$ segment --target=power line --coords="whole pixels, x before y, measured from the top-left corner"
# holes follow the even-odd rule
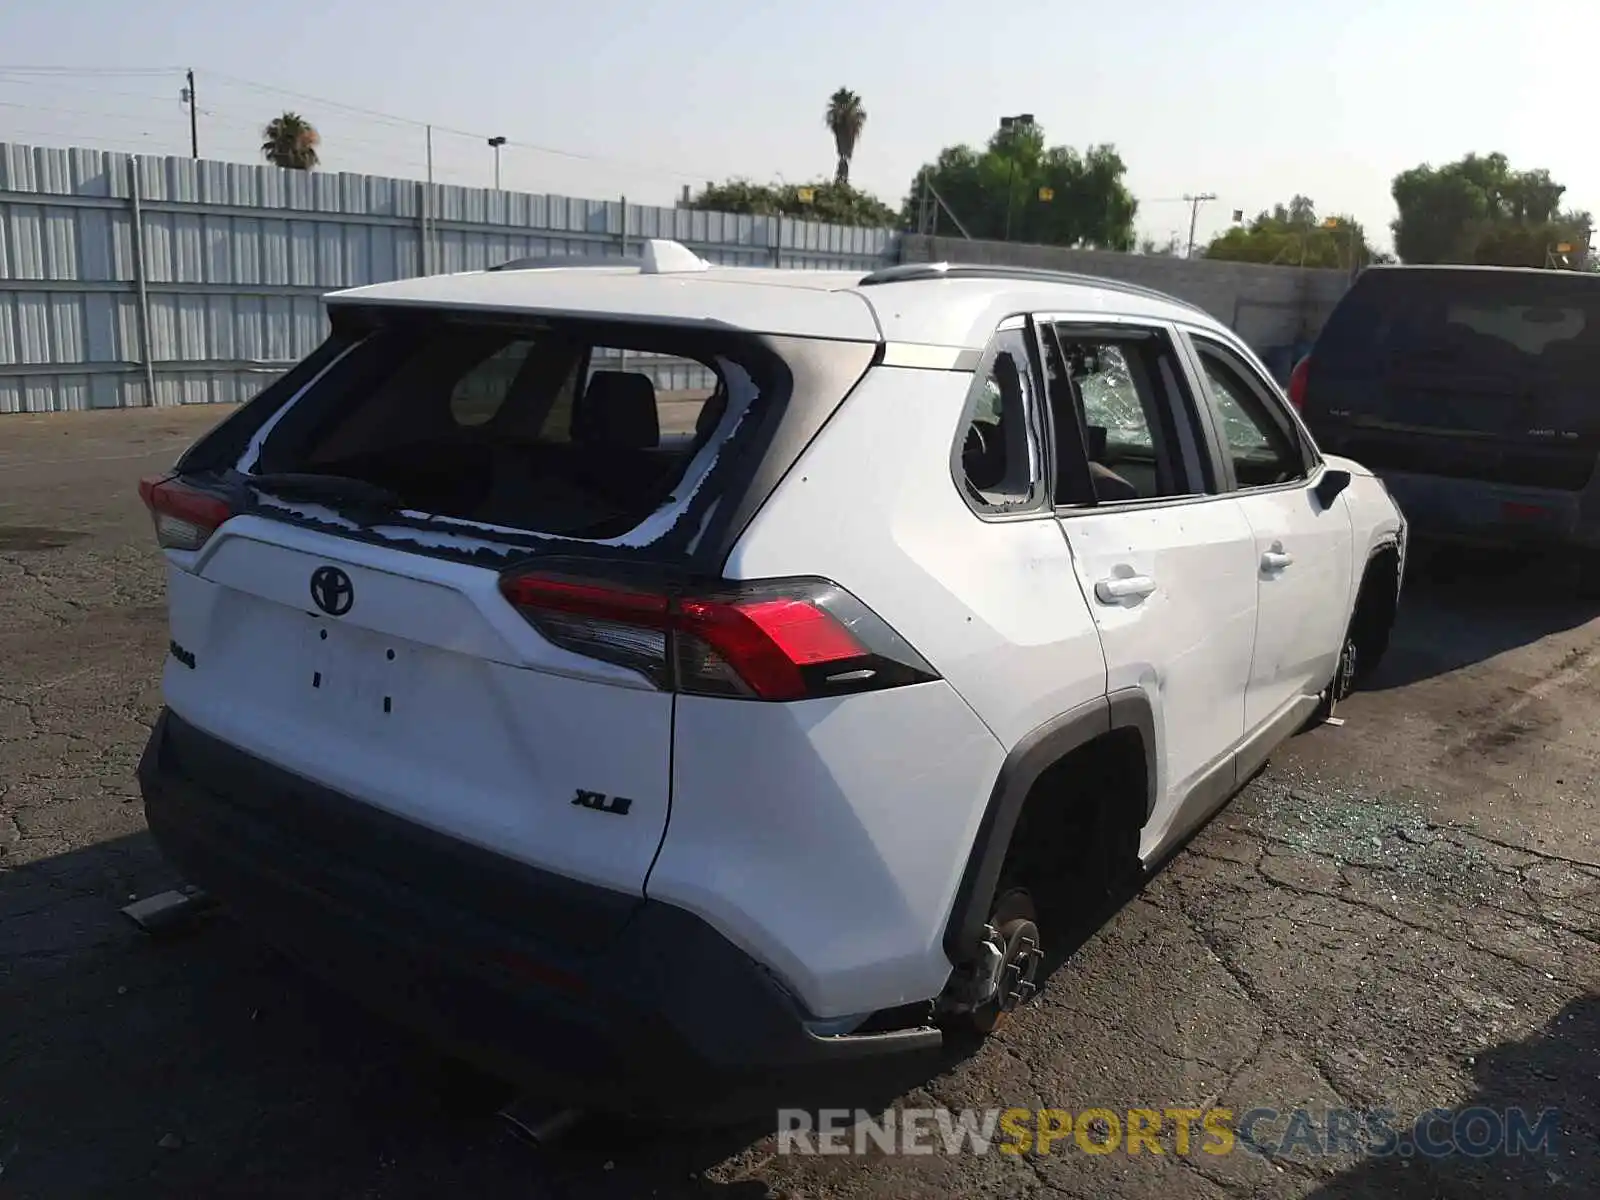
[[[480,140],[490,136],[485,130],[470,130],[424,121],[354,105],[311,94],[265,84],[220,72],[205,70],[199,74],[265,93],[279,95],[421,130],[431,127],[436,132]],[[506,146],[551,156],[682,179],[701,181],[718,173],[693,170],[683,170],[550,146],[508,136]]]
[[[0,64],[0,73],[39,76],[83,77],[142,76],[181,74],[186,68],[178,67],[111,68],[45,66],[21,66]]]

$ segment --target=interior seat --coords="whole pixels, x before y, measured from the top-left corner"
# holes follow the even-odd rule
[[[659,453],[660,425],[655,386],[651,378],[642,372],[596,371],[572,408],[571,440],[577,453],[577,468],[584,481],[628,508],[639,498],[656,490],[664,474],[676,467],[676,456],[665,461]]]

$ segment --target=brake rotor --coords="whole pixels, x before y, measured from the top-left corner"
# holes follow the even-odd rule
[[[995,1006],[994,1027],[998,1026],[1038,991],[1038,973],[1043,960],[1041,940],[1037,926],[1030,918],[1016,917],[998,927],[997,934],[1004,948],[996,995],[991,1002]]]

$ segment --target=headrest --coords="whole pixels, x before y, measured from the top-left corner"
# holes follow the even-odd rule
[[[573,441],[622,449],[644,449],[658,446],[660,439],[659,419],[654,384],[649,376],[638,372],[596,371],[574,409],[571,433]]]
[[[1018,365],[1009,352],[1002,352],[995,357],[993,371],[1004,400],[1013,401],[1020,400],[1022,394],[1021,377]]]
[[[720,421],[726,410],[728,401],[727,391],[719,385],[711,396],[704,402],[696,420],[695,431],[696,440],[703,443],[707,439]]]

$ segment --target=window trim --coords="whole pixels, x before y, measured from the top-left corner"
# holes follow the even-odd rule
[[[1200,401],[1178,327],[1169,322],[1104,314],[1051,312],[1035,314],[1031,320],[1059,343],[1058,329],[1063,327],[1080,336],[1098,337],[1110,342],[1154,342],[1163,355],[1172,378],[1157,381],[1164,388],[1171,387],[1175,394],[1168,399],[1166,417],[1171,428],[1162,431],[1164,441],[1179,452],[1177,466],[1185,484],[1202,490],[1132,500],[1085,503],[1059,503],[1052,494],[1052,509],[1058,520],[1102,513],[1130,512],[1213,501],[1228,495],[1213,456],[1208,405]],[[1052,421],[1049,441],[1052,451],[1056,443],[1053,422],[1055,402],[1047,404]],[[1192,438],[1183,436],[1182,427],[1185,417],[1192,421]],[[1083,439],[1082,415],[1074,401],[1074,412],[1080,421],[1079,440]],[[1087,462],[1087,446],[1079,446]]]
[[[1314,442],[1275,383],[1234,346],[1211,331],[1185,326],[1182,330],[1188,343],[1195,383],[1205,399],[1213,432],[1213,451],[1218,457],[1217,468],[1231,494],[1254,494],[1303,489],[1314,484],[1325,463]],[[1297,478],[1279,483],[1263,485],[1243,485],[1237,479],[1231,449],[1224,434],[1221,409],[1205,367],[1205,359],[1208,354],[1232,370],[1255,396],[1274,425],[1299,455],[1301,473]]]
[[[1044,396],[1043,376],[1033,321],[1025,314],[1014,314],[1000,321],[986,341],[971,372],[950,450],[949,461],[952,482],[967,507],[980,520],[995,522],[1036,519],[1051,513],[1054,456],[1047,411],[1041,413],[1039,399]],[[974,495],[962,461],[967,432],[973,421],[980,395],[980,389],[994,361],[1002,334],[1017,334],[1024,343],[1031,397],[1023,397],[1026,425],[1036,447],[1036,457],[1029,474],[1034,496],[1028,502],[1002,507],[991,507]]]

